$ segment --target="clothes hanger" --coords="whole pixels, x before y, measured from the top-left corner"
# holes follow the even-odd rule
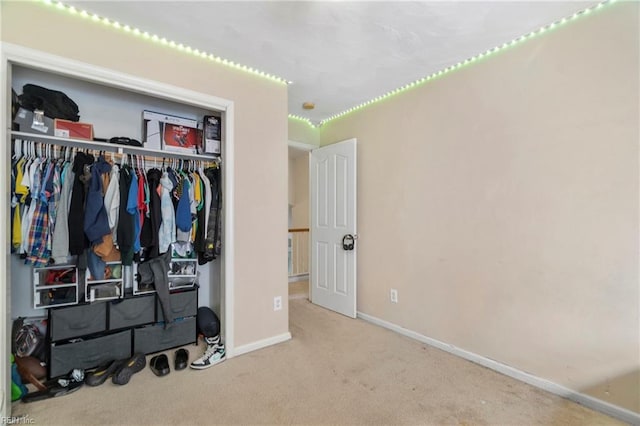
[[[19,158],[18,155],[18,146],[20,145],[20,141],[19,139],[15,139],[14,142],[14,147],[13,151],[14,151],[12,158],[12,159],[16,159]]]

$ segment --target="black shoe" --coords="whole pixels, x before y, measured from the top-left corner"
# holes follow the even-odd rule
[[[189,358],[189,354],[188,350],[181,348],[182,349],[178,349],[175,353],[175,357],[174,364],[175,370],[179,370],[186,369],[188,362]]]
[[[45,388],[46,389],[26,394],[21,398],[22,402],[28,403],[50,398],[62,396],[74,392],[84,385],[84,370],[74,369],[68,376],[50,380],[45,383]]]
[[[85,384],[89,386],[98,386],[102,384],[120,367],[123,362],[122,360],[114,360],[106,363],[98,367],[92,372],[88,373],[85,378]]]
[[[33,402],[37,401],[65,395],[73,392],[79,389],[83,384],[83,382],[71,382],[63,386],[63,385],[57,383],[49,386],[46,390],[29,393],[23,396],[21,400],[25,403]]]
[[[168,358],[165,354],[161,354],[153,357],[150,361],[150,367],[154,374],[159,377],[164,376],[170,373],[170,369],[169,365]]]
[[[144,353],[135,353],[131,358],[123,362],[115,372],[112,377],[112,383],[120,385],[124,385],[128,383],[132,375],[142,370],[146,365],[146,359]]]

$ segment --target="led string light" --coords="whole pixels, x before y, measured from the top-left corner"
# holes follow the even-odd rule
[[[186,45],[169,40],[163,37],[143,31],[137,28],[122,24],[105,17],[101,17],[96,14],[91,14],[84,10],[78,11],[74,6],[68,6],[61,2],[52,0],[41,0],[41,2],[67,12],[73,15],[78,15],[82,17],[114,28],[121,31],[135,35],[155,43],[167,46],[198,57],[208,60],[245,72],[283,84],[292,84],[289,80],[274,75],[254,68],[238,64],[210,53],[198,50]]]
[[[459,62],[446,68],[392,90],[365,102],[359,104],[344,111],[340,112],[320,121],[319,127],[332,120],[339,118],[396,95],[404,92],[417,86],[420,86],[432,80],[457,70],[463,67],[474,63],[488,56],[493,55],[508,48],[526,41],[534,37],[573,21],[583,16],[588,15],[594,11],[603,8],[605,5],[614,3],[617,0],[606,0],[591,7],[579,11],[568,17],[563,18],[524,35],[507,42]]]
[[[319,127],[330,121],[344,116],[379,102],[440,77],[518,44],[522,43],[534,37],[580,18],[617,1],[618,0],[605,0],[593,6],[577,12],[570,16],[551,23],[529,33],[497,46],[438,71],[397,88],[324,119],[316,126],[310,119],[292,114],[288,114],[289,118],[307,123],[311,127]],[[284,84],[292,84],[292,82],[277,76],[247,66],[241,65],[220,57],[162,37],[113,21],[95,14],[91,15],[84,10],[78,11],[74,6],[68,6],[61,2],[52,0],[40,0],[45,4],[53,6],[57,8],[93,21],[102,23],[117,29],[181,51],[242,71]]]
[[[287,118],[303,122],[314,128],[318,127],[308,118],[292,114],[289,114]]]

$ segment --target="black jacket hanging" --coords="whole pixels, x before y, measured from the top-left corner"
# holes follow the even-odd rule
[[[144,222],[141,233],[140,239],[141,245],[145,250],[145,259],[151,259],[159,256],[159,239],[158,234],[161,223],[161,199],[158,190],[162,173],[159,169],[153,168],[148,171],[146,177],[150,195],[149,204],[149,217]]]
[[[88,177],[85,173],[85,166],[93,164],[94,160],[93,156],[88,155],[82,152],[78,152],[75,156],[73,163],[72,169],[75,174],[73,185],[68,217],[69,237],[69,251],[71,255],[78,255],[82,254],[85,248],[90,247],[84,232],[82,224],[84,223],[84,212]]]
[[[216,167],[211,167],[204,170],[207,179],[209,179],[211,187],[212,199],[207,226],[207,234],[205,240],[205,248],[203,252],[199,253],[198,262],[201,265],[214,260],[221,253],[221,217],[222,197],[220,185],[220,169]]]
[[[120,199],[119,214],[117,232],[117,238],[119,249],[121,253],[122,264],[128,266],[132,264],[133,260],[133,243],[135,236],[135,231],[134,216],[127,212],[129,190],[132,180],[132,170],[130,166],[125,165],[121,167],[119,180]]]

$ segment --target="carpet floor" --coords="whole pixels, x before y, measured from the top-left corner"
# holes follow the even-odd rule
[[[143,425],[275,424],[334,425],[617,425],[622,423],[610,417],[421,343],[360,320],[349,319],[316,306],[303,299],[294,299],[289,302],[292,340],[231,359],[206,370],[173,371],[167,376],[157,377],[147,368],[133,376],[129,384],[120,387],[109,382],[95,388],[85,387],[69,395],[27,404],[19,402],[13,404],[13,416],[28,416],[33,424],[64,425],[110,424]],[[200,356],[204,347],[187,345],[192,360]],[[173,363],[173,351],[168,351],[169,359]]]
[[[289,285],[289,299],[297,299],[301,298],[308,299],[309,297],[309,280],[302,280],[304,281],[290,282]]]

